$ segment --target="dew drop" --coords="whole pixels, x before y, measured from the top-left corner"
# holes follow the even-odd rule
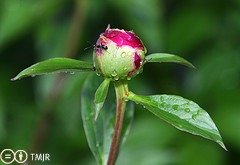
[[[198,114],[194,114],[193,116],[192,114],[192,119],[195,120],[196,120]]]
[[[127,80],[131,80],[131,77],[127,77]]]
[[[198,116],[200,112],[199,110],[194,114],[192,115],[192,119],[195,120],[196,120],[196,119]]]
[[[127,54],[129,56],[131,56],[133,54],[130,50]]]
[[[99,76],[100,76],[100,73],[96,72],[96,75]]]
[[[175,104],[172,106],[174,110],[178,110],[179,106],[180,105]]]
[[[146,107],[147,106],[143,106],[144,110]]]
[[[88,121],[91,119],[88,117],[86,117],[85,120]]]
[[[190,112],[190,109],[189,108],[185,108],[184,111],[186,112]]]
[[[126,53],[124,51],[122,54],[121,52],[121,56],[123,59],[126,55]]]
[[[125,101],[127,101],[125,102],[129,101],[126,97],[124,100]]]
[[[166,106],[166,102],[164,101],[162,101],[161,106],[164,106],[162,107]]]
[[[76,73],[74,72],[68,72],[72,75],[74,75]]]
[[[125,72],[127,69],[126,65],[123,69]]]
[[[111,75],[114,77],[117,76],[117,73],[114,69]]]
[[[119,78],[120,77],[116,76],[115,75],[114,80],[118,81],[116,80],[119,80]]]

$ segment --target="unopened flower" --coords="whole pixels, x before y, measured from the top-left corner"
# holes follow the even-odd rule
[[[129,79],[134,76],[142,70],[143,62],[145,57],[146,49],[141,41],[137,35],[131,31],[126,31],[124,30],[107,28],[104,33],[100,34],[100,36],[96,43],[93,55],[94,63],[97,72],[102,76],[107,78],[111,78],[113,80],[125,79]]]

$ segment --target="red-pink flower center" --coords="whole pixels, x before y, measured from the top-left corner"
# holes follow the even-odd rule
[[[129,78],[130,77],[134,74],[135,74],[136,71],[140,68],[142,59],[141,58],[136,52],[134,55],[134,64],[135,68],[131,71],[128,73]]]
[[[131,46],[133,48],[138,48],[142,50],[144,50],[144,47],[141,41],[133,32],[127,31],[116,29],[105,29],[107,30],[103,33],[103,37],[104,36],[117,44],[117,46],[125,46],[123,45]]]
[[[134,56],[134,61],[135,69],[138,69],[140,67],[141,63],[141,58],[136,52]]]

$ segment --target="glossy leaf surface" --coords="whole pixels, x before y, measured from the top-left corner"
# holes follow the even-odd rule
[[[211,118],[206,111],[205,111],[195,103],[182,97],[173,95],[161,95],[143,96],[137,95],[130,92],[128,99],[142,105],[151,112],[160,118],[171,124],[180,130],[185,131],[191,133],[195,135],[199,135],[205,138],[215,141],[225,149],[226,149],[223,143],[222,139],[218,130]]]
[[[10,80],[17,80],[26,77],[52,73],[57,72],[67,72],[71,73],[77,71],[93,71],[94,69],[93,64],[91,63],[77,60],[68,58],[52,58],[35,64],[31,66],[20,72],[17,76]]]
[[[158,63],[165,62],[170,62],[177,63],[187,66],[191,68],[195,68],[192,64],[183,58],[179,56],[171,54],[163,53],[155,53],[153,54],[147,55],[145,59],[146,59],[146,62],[160,62]]]

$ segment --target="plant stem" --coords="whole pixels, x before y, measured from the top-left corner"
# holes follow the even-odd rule
[[[114,165],[118,155],[120,142],[121,142],[121,135],[123,122],[126,105],[125,96],[129,95],[128,94],[128,87],[125,81],[118,81],[114,83],[115,87],[116,95],[116,103],[117,101],[116,110],[116,114],[114,131],[111,144],[110,151],[108,159],[107,165]]]

